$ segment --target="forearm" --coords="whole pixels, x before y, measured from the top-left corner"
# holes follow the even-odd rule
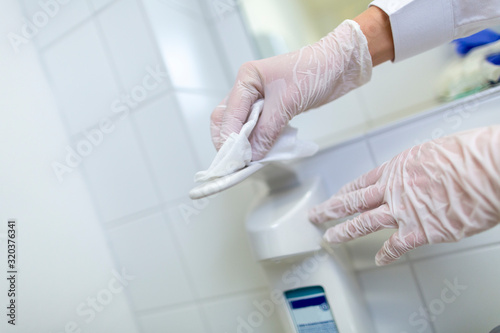
[[[379,8],[375,6],[372,6],[355,18],[353,20],[359,24],[363,33],[367,39],[369,51],[372,58],[373,67],[387,61],[394,59],[394,46],[391,27],[389,18],[387,14]]]

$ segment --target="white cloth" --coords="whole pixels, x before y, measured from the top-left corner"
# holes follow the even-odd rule
[[[379,7],[389,15],[391,24],[395,50],[395,63],[433,48],[457,38],[465,37],[489,27],[500,24],[500,0],[381,0],[376,0],[369,4]]]
[[[250,143],[248,139],[252,131],[256,124],[264,104],[264,100],[261,99],[254,103],[251,113],[247,121],[243,126],[239,134],[232,133],[216,155],[208,170],[197,172],[195,176],[195,182],[201,182],[208,181],[231,174],[255,163],[266,164],[275,161],[283,161],[306,157],[313,155],[318,151],[318,147],[315,143],[306,141],[298,140],[297,135],[298,130],[290,126],[286,126],[281,135],[265,158],[252,163],[252,151]]]

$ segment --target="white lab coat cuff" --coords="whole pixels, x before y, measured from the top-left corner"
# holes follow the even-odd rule
[[[452,0],[376,0],[370,4],[378,7],[388,14],[390,19],[395,49],[395,57],[394,62],[398,62],[431,49],[454,39],[454,22]]]

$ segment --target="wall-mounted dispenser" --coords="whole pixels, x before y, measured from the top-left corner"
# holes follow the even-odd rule
[[[269,192],[252,211],[249,215],[246,224],[247,231],[254,255],[264,269],[270,284],[271,294],[277,305],[286,332],[303,333],[329,332],[352,333],[364,333],[373,331],[373,326],[347,254],[342,246],[325,250],[320,244],[324,230],[308,221],[307,212],[313,206],[327,199],[327,195],[319,178],[303,182],[297,180],[289,170],[279,170],[272,176],[267,175],[267,182],[270,188]]]

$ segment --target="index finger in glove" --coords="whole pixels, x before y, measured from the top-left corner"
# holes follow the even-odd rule
[[[258,161],[264,158],[268,152],[269,152],[280,135],[283,129],[288,124],[288,119],[277,114],[276,115],[276,110],[271,103],[265,103],[260,117],[250,137],[250,141],[252,148],[252,161]]]
[[[352,215],[356,213],[365,211],[376,208],[382,204],[384,199],[385,186],[381,186],[376,184],[366,188],[340,195],[335,195],[328,200],[317,206],[312,208],[309,212],[309,219],[314,223],[318,224]]]
[[[324,237],[325,240],[330,243],[341,243],[355,239],[383,229],[390,228],[392,229],[397,228],[397,221],[392,215],[387,205],[386,204],[372,210],[365,212],[354,218],[330,228],[325,232]]]
[[[213,143],[216,149],[219,150],[222,145],[220,134],[220,130],[224,113],[227,109],[227,105],[226,105],[228,97],[225,97],[223,101],[214,109],[211,115],[210,129]]]
[[[381,266],[389,264],[399,258],[404,254],[409,251],[415,248],[428,243],[427,239],[423,235],[419,236],[418,234],[414,232],[404,237],[400,236],[398,232],[396,232],[386,241],[375,257],[376,265]]]
[[[220,140],[218,149],[219,149],[231,133],[239,133],[243,125],[247,120],[253,105],[262,95],[259,91],[261,88],[261,81],[256,69],[249,65],[244,64],[240,69],[237,80],[230,93],[227,100],[227,107],[225,111],[222,115],[222,119],[220,127]]]

